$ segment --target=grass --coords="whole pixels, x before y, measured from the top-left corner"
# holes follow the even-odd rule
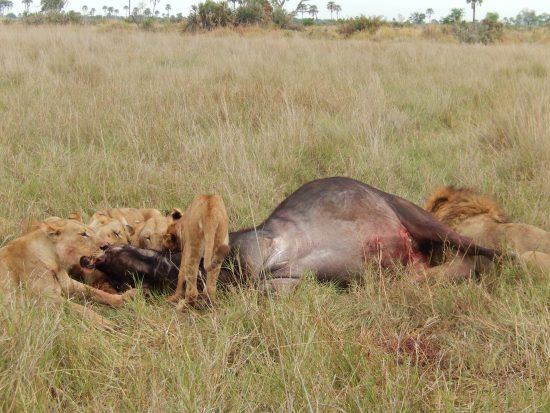
[[[249,36],[226,32],[198,36],[67,27],[27,27],[0,25],[0,234],[3,244],[19,234],[19,222],[26,217],[63,216],[75,210],[87,216],[106,206],[148,206],[163,209],[186,205],[196,193],[216,192],[224,196],[234,230],[260,222],[278,202],[307,180],[333,175],[348,175],[419,203],[438,184],[467,185],[492,193],[516,219],[549,229],[550,191],[550,49],[538,44],[507,44],[485,47],[415,41],[316,40],[300,34],[259,33]],[[5,411],[451,411],[549,410],[550,344],[549,277],[506,267],[477,281],[454,285],[416,286],[404,277],[366,271],[363,282],[344,292],[306,278],[294,295],[268,298],[248,289],[227,292],[212,312],[178,314],[159,297],[149,303],[140,299],[117,311],[97,306],[97,310],[117,323],[115,333],[97,330],[66,311],[58,311],[35,299],[23,303],[10,296],[0,297],[0,410]]]

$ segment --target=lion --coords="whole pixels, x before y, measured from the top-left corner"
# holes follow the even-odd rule
[[[204,258],[204,266],[206,273],[206,280],[205,287],[207,300],[211,302],[215,297],[218,277],[220,272],[222,263],[229,252],[228,218],[223,199],[217,195],[198,195],[192,202],[183,214],[178,208],[173,210],[171,214],[172,221],[163,239],[163,245],[166,250],[181,250],[183,254],[179,270],[176,292],[167,299],[172,302],[177,302],[182,298],[184,280],[186,285],[185,300],[181,300],[178,305],[179,311],[187,305],[194,305],[199,295],[197,287],[197,277],[201,258]]]
[[[115,246],[132,244],[136,245],[138,241],[134,244],[135,232],[136,227],[141,228],[147,220],[155,218],[162,218],[160,211],[150,208],[139,209],[133,208],[114,208],[95,212],[90,221],[89,226],[94,229],[103,241]],[[94,271],[84,272],[72,271],[78,272],[77,276],[82,279],[85,283],[107,292],[115,293],[116,289],[112,286],[104,274],[99,271],[95,270]],[[161,242],[156,240],[157,245]],[[156,238],[161,238],[161,234]]]
[[[39,227],[12,241],[0,250],[0,290],[5,291],[24,284],[32,293],[60,302],[63,296],[84,298],[115,307],[120,307],[134,293],[123,295],[110,294],[85,285],[71,278],[68,273],[69,269],[79,265],[82,257],[95,257],[102,254],[101,247],[102,243],[96,233],[89,227],[74,219],[63,219],[51,217],[40,223]],[[81,314],[103,325],[109,325],[108,321],[93,311],[75,303],[70,305]]]
[[[478,244],[493,248],[507,248],[518,254],[520,262],[529,266],[534,266],[550,274],[550,233],[540,228],[526,224],[512,222],[501,206],[490,197],[467,188],[456,188],[452,186],[439,187],[426,201],[425,209],[459,233],[474,240]]]
[[[121,245],[128,245],[130,241],[125,228],[120,221],[110,218],[103,218],[95,222],[95,227],[89,227],[94,230],[101,242],[116,246]],[[115,295],[118,291],[112,286],[108,279],[102,272],[95,270],[86,271],[77,264],[68,270],[70,276],[95,288]],[[33,220],[27,220],[22,222],[23,233],[27,233],[39,228],[42,224],[62,219],[56,216],[51,216],[41,221]],[[81,215],[77,213],[70,213],[68,218],[83,223]]]
[[[89,224],[92,227],[105,224],[106,223],[113,219],[119,221],[124,227],[129,226],[133,227],[134,226],[142,223],[153,217],[162,216],[161,212],[159,210],[152,208],[144,208],[140,209],[132,208],[111,208],[94,213]]]
[[[133,227],[133,233],[130,239],[130,244],[139,248],[148,249],[159,251],[163,248],[163,238],[167,231],[171,219],[167,216],[154,216],[144,222]]]

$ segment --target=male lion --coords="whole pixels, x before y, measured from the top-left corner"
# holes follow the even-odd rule
[[[198,297],[197,278],[201,258],[204,258],[204,267],[207,274],[205,287],[208,300],[213,300],[215,296],[218,276],[220,272],[222,263],[229,251],[228,218],[223,199],[217,195],[200,195],[195,198],[184,213],[175,208],[171,215],[173,221],[170,225],[164,238],[164,247],[169,250],[181,250],[183,255],[179,269],[177,285],[175,293],[167,299],[173,303],[181,299],[183,294],[183,283],[186,282],[185,299],[178,304],[178,309],[182,309],[187,305],[194,305]]]
[[[97,236],[94,231],[77,220],[50,218],[43,222],[35,229],[23,236],[12,241],[0,250],[0,290],[6,291],[19,285],[25,285],[31,292],[47,297],[56,301],[60,301],[62,296],[89,298],[95,301],[115,307],[121,307],[128,296],[132,296],[133,292],[124,296],[111,294],[87,286],[69,277],[68,270],[78,265],[83,257],[91,257],[101,255],[101,241]],[[100,323],[107,324],[105,319],[92,311],[72,302],[73,307],[82,314]]]
[[[478,244],[493,248],[506,247],[519,254],[520,261],[526,264],[534,266],[550,273],[550,233],[534,226],[520,223],[512,223],[504,211],[494,200],[487,196],[470,189],[449,186],[438,188],[428,199],[424,208],[462,235],[471,238]]]

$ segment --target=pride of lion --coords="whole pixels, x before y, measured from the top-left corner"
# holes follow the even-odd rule
[[[114,208],[95,212],[87,225],[82,222],[80,215],[72,214],[66,219],[52,217],[39,221],[27,221],[23,227],[23,234],[0,249],[0,292],[23,289],[59,304],[65,297],[89,300],[119,308],[135,294],[134,289],[121,294],[109,285],[109,278],[89,264],[110,245],[130,245],[147,250],[181,252],[176,291],[167,300],[176,303],[179,310],[204,302],[211,303],[216,297],[218,275],[223,263],[230,251],[228,215],[222,198],[217,195],[198,195],[184,212],[176,208],[165,214],[156,209]],[[511,222],[502,208],[490,197],[470,189],[447,187],[439,188],[429,196],[424,208],[447,226],[481,246],[514,253],[518,263],[550,274],[550,233],[531,225]],[[477,260],[464,256],[459,264],[470,273],[483,272],[491,262],[487,259]],[[109,325],[109,321],[85,306],[69,301],[71,308],[100,325]],[[200,267],[207,274],[203,294],[196,287]]]

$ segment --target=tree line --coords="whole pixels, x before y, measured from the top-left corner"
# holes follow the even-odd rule
[[[187,18],[194,26],[208,28],[232,24],[251,24],[274,23],[281,27],[289,26],[293,20],[307,24],[325,24],[328,20],[319,20],[320,5],[313,4],[312,0],[300,0],[294,10],[286,10],[287,0],[230,0],[226,1],[206,0],[192,6],[191,12]],[[160,0],[151,0],[147,3],[142,0],[132,7],[132,0],[128,0],[128,4],[124,6],[122,10],[105,4],[100,10],[84,5],[79,13],[72,11],[74,17],[83,16],[93,18],[118,18],[123,17],[133,19],[140,17],[151,18],[169,18],[183,21],[184,17],[180,12],[173,16],[171,3],[160,7]],[[438,20],[433,18],[435,12],[433,8],[428,8],[424,11],[413,12],[408,18],[399,15],[390,22],[394,25],[457,24],[465,21],[466,13],[464,9],[458,8],[451,9],[450,13]],[[536,27],[550,25],[550,13],[537,14],[534,10],[524,9],[517,16],[500,18],[499,13],[491,12],[486,13],[485,20],[497,21],[509,26]],[[40,8],[42,13],[56,12],[62,14],[68,0],[40,0]],[[330,22],[339,21],[342,8],[339,4],[331,0],[324,5],[330,14]],[[476,15],[483,4],[483,0],[464,0],[472,11],[472,22],[476,23]],[[13,8],[13,0],[0,0],[0,17]],[[24,7],[24,11],[21,17],[27,16],[34,0],[20,0]],[[12,18],[18,18],[11,12],[7,17]],[[377,17],[378,20],[385,21],[382,17]]]

